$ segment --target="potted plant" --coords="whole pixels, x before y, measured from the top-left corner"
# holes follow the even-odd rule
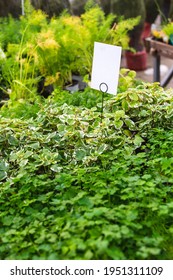
[[[135,51],[127,51],[125,54],[127,63],[127,67],[132,70],[143,70],[146,68],[147,64],[147,54],[141,37],[144,26],[145,18],[146,13],[144,0],[122,0],[124,1],[118,0],[112,0],[111,3],[111,12],[120,16],[122,16],[125,18],[130,18],[140,16],[140,19],[138,25],[137,25],[129,32],[130,40],[130,46]]]
[[[132,1],[127,0],[121,1],[123,0],[112,0],[108,1],[104,0],[92,0],[93,4],[98,4],[103,10],[105,14],[114,13],[112,14],[117,15],[120,17],[124,17],[125,19],[134,18],[138,16],[140,16],[140,20],[138,25],[137,25],[129,32],[130,40],[130,47],[134,50],[132,51],[127,51],[126,54],[127,66],[129,69],[136,70],[142,70],[146,68],[147,58],[147,54],[145,50],[141,36],[144,27],[145,17],[145,7],[144,0],[130,0]],[[71,9],[73,14],[77,15],[81,15],[85,11],[84,6],[86,5],[87,1],[88,0],[81,0],[83,1],[76,0],[72,0],[71,3]]]
[[[58,68],[63,69],[64,67],[63,75],[60,74],[60,78],[63,76],[65,78],[63,82],[71,82],[72,74],[76,76],[87,77],[90,75],[92,67],[92,59],[94,44],[95,41],[102,42],[110,44],[119,45],[123,47],[123,49],[127,49],[129,41],[128,31],[132,29],[135,24],[137,24],[137,20],[135,19],[122,20],[118,22],[114,29],[115,16],[111,14],[106,16],[102,9],[97,6],[93,6],[95,7],[89,9],[79,17],[77,16],[63,15],[58,19],[53,19],[50,21],[50,25],[55,34],[55,38],[59,45],[59,50],[57,55],[58,61]],[[68,73],[64,73],[65,70]]]

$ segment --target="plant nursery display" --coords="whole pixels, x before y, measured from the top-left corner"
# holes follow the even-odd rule
[[[0,120],[0,220],[0,259],[173,259],[173,226],[172,222],[173,208],[172,165],[173,109],[172,105],[173,95],[172,90],[166,92],[156,84],[134,82],[134,73],[127,74],[127,70],[122,70],[119,88],[119,92],[116,96],[108,95],[104,103],[104,113],[101,123],[100,116],[101,112],[100,93],[87,88],[84,93],[76,93],[72,95],[59,91],[39,105],[34,118],[24,118],[10,117],[10,111],[3,115]],[[72,96],[70,101],[67,96]]]
[[[94,0],[96,1],[90,1],[94,6],[97,2],[104,11],[107,14],[111,13],[117,15],[118,17],[127,19],[138,16],[139,21],[136,25],[129,33],[130,39],[129,44],[132,49],[133,47],[133,52],[129,50],[126,54],[127,66],[129,69],[136,70],[142,70],[146,68],[147,56],[143,43],[142,37],[141,36],[144,28],[144,24],[146,15],[146,9],[144,0],[134,0],[130,1],[126,0],[123,1],[119,0],[104,1],[104,0],[100,1]],[[84,11],[87,0],[80,1],[76,0],[72,0],[72,11],[74,14],[81,15]]]
[[[114,44],[122,46],[125,50],[129,48],[129,38],[128,33],[138,22],[138,18],[122,20],[115,24],[115,16],[111,15],[105,16],[103,11],[97,6],[88,10],[80,17],[75,17],[65,13],[58,17],[54,17],[48,20],[46,14],[39,10],[37,11],[30,8],[29,13],[17,20],[10,18],[1,22],[0,35],[1,47],[7,57],[1,61],[1,71],[3,79],[6,83],[3,88],[10,89],[10,100],[17,100],[30,97],[31,99],[37,94],[39,81],[44,79],[44,86],[54,85],[63,87],[71,83],[73,74],[82,76],[83,78],[91,73],[94,41]]]
[[[173,89],[164,89],[157,83],[148,83],[136,79],[136,73],[127,69],[120,69],[117,95],[105,94],[103,99],[102,93],[87,86],[84,90],[71,93],[64,88],[71,82],[73,73],[88,82],[90,78],[94,41],[120,45],[125,49],[129,49],[129,38],[128,33],[139,22],[139,18],[118,20],[114,15],[105,15],[99,6],[89,7],[81,17],[72,16],[65,12],[60,16],[48,19],[45,13],[29,6],[28,12],[18,20],[11,17],[1,20],[0,31],[0,95],[5,95],[1,101],[0,114],[0,260],[7,260],[173,260],[173,150],[172,146],[173,132]],[[53,86],[49,95],[44,98],[41,94],[49,86]]]
[[[151,30],[152,39],[168,44],[173,45],[173,22],[171,21],[167,23],[164,23],[163,25],[159,25],[153,24],[152,23]]]
[[[142,33],[144,28],[144,24],[146,15],[146,12],[144,0],[134,0],[130,1],[126,0],[123,1],[119,0],[112,0],[111,3],[111,12],[116,13],[119,15],[123,15],[125,18],[129,18],[139,16],[140,18],[138,25],[136,25],[130,33],[130,40],[129,45],[136,51],[127,51],[126,54],[127,67],[130,69],[135,70],[142,70],[146,69],[147,63],[147,55],[144,46],[142,38]]]

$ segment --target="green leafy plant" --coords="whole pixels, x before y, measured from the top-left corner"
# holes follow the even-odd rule
[[[120,45],[124,48],[128,48],[129,37],[128,36],[128,31],[132,29],[137,23],[139,19],[132,19],[120,22],[116,25],[112,26],[115,20],[115,16],[111,15],[106,17],[103,12],[99,7],[95,7],[85,12],[81,17],[76,17],[65,14],[58,18],[53,18],[50,23],[50,28],[53,32],[55,34],[55,38],[58,43],[59,47],[57,55],[57,59],[54,59],[54,64],[50,63],[52,69],[53,69],[55,76],[59,68],[59,78],[56,83],[61,85],[72,81],[72,74],[78,74],[84,76],[91,73],[93,50],[94,45],[94,41],[102,42]]]
[[[105,107],[102,122],[100,122],[100,102],[89,109],[85,107],[69,105],[65,103],[59,104],[56,95],[46,101],[35,117],[27,120],[1,117],[0,122],[0,238],[0,259],[7,259],[150,259],[173,259],[172,224],[173,207],[172,200],[172,152],[171,148],[173,134],[172,129],[173,120],[172,91],[166,91],[156,84],[142,83],[136,87],[132,87],[105,101]],[[85,99],[80,104],[87,104]]]
[[[48,21],[46,14],[39,10],[35,11],[32,7],[27,11],[25,16],[22,16],[18,22],[9,18],[9,24],[13,26],[13,32],[16,24],[20,25],[17,34],[12,43],[5,42],[6,54],[6,60],[3,61],[2,68],[2,75],[6,82],[6,86],[7,92],[11,92],[9,96],[12,103],[21,99],[33,100],[37,94],[38,81],[44,76],[45,82],[44,87],[51,84],[62,87],[72,82],[72,74],[78,74],[83,77],[91,73],[93,51],[94,41],[109,43],[119,45],[127,49],[129,40],[128,31],[132,29],[138,23],[138,19],[131,19],[118,22],[114,24],[116,16],[111,15],[105,16],[101,8],[97,7],[88,10],[80,17],[74,17],[64,12],[60,17],[54,18]]]
[[[21,39],[21,35],[20,31],[21,25],[19,20],[12,18],[14,17],[9,16],[8,18],[1,18],[0,21],[0,39],[1,45],[4,50],[7,50],[8,43],[10,42],[14,44],[19,44]]]
[[[31,17],[26,15],[25,17],[21,17],[19,34],[21,35],[20,42],[18,43],[8,43],[7,48],[6,54],[6,58],[1,65],[2,76],[5,81],[6,85],[7,93],[9,93],[11,104],[17,100],[24,99],[32,100],[37,98],[36,94],[38,81],[39,81],[40,75],[39,71],[35,62],[36,58],[35,52],[37,45],[33,46],[31,42],[32,42],[36,35],[46,24],[46,15],[40,11],[37,12],[33,11]]]

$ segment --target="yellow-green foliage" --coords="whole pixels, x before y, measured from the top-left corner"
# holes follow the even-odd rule
[[[163,25],[163,29],[162,29],[165,34],[169,37],[171,37],[169,36],[173,34],[173,22],[170,22],[164,26]]]
[[[19,27],[20,42],[16,43],[8,43],[7,48],[7,57],[2,66],[2,71],[8,82],[8,86],[12,89],[11,99],[21,99],[31,97],[33,92],[35,93],[37,84],[39,77],[45,77],[45,85],[54,84],[61,86],[71,81],[72,73],[84,76],[91,73],[93,49],[95,41],[107,43],[121,46],[126,49],[128,48],[129,39],[128,32],[138,23],[139,18],[124,20],[116,23],[116,16],[112,15],[105,16],[104,12],[97,6],[88,10],[80,17],[76,17],[65,13],[58,17],[53,17],[49,22],[46,14],[39,10],[29,9],[26,15],[20,18],[20,29]]]

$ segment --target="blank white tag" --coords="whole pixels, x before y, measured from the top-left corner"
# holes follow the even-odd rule
[[[121,47],[107,44],[95,42],[94,44],[94,48],[93,63],[92,67],[91,84],[91,88],[95,89],[112,94],[116,94],[117,93],[117,89],[119,76],[120,65],[121,59],[121,53],[122,49]]]

